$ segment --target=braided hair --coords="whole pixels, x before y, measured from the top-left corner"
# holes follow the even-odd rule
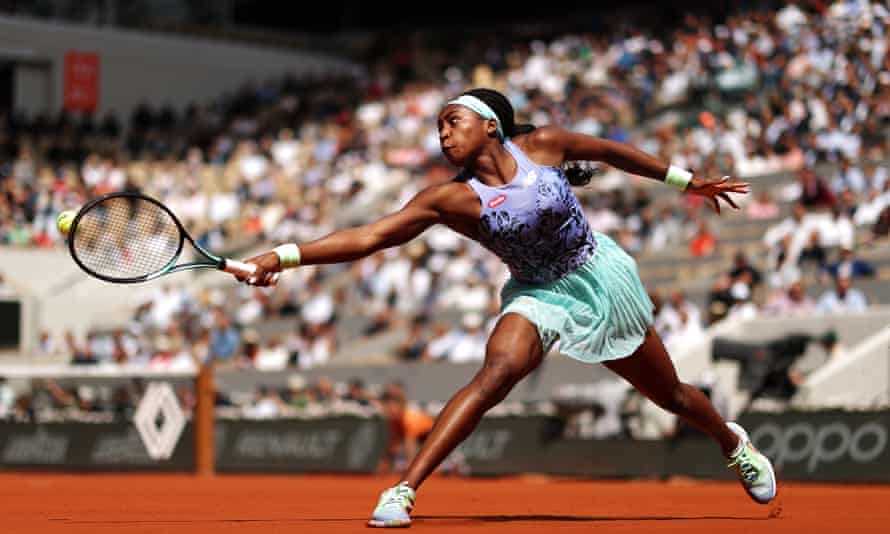
[[[514,108],[506,97],[500,92],[485,88],[477,88],[466,91],[462,94],[475,97],[487,104],[496,114],[500,122],[506,137],[513,137],[530,133],[537,128],[531,124],[516,124]],[[588,184],[596,171],[589,166],[584,166],[574,163],[567,163],[562,166],[566,176],[571,186],[583,186]]]

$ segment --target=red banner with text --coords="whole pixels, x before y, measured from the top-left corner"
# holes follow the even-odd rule
[[[68,51],[65,56],[64,75],[64,108],[69,111],[95,111],[98,106],[99,96],[99,74],[100,64],[98,54],[88,52]]]

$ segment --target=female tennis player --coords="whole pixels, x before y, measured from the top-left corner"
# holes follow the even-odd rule
[[[600,161],[624,171],[662,181],[682,191],[709,199],[719,214],[722,201],[737,209],[729,193],[748,193],[748,184],[724,178],[706,179],[666,164],[628,145],[550,127],[515,124],[513,107],[503,95],[491,89],[473,89],[448,102],[438,116],[439,143],[446,159],[463,169],[454,180],[420,191],[404,208],[367,225],[338,231],[301,245],[290,243],[246,261],[258,265],[248,283],[266,286],[274,272],[301,265],[355,261],[384,248],[405,244],[434,224],[442,224],[482,244],[506,263],[512,276],[502,289],[502,311],[487,345],[484,363],[472,380],[452,397],[438,417],[429,436],[397,485],[383,491],[369,524],[376,527],[401,527],[409,525],[416,490],[443,460],[474,430],[484,413],[501,401],[522,378],[536,368],[558,338],[561,352],[584,362],[601,362],[663,408],[677,414],[715,439],[754,501],[765,504],[776,496],[776,479],[770,461],[752,446],[747,434],[739,425],[725,422],[700,390],[679,381],[671,360],[653,327],[652,304],[639,278],[635,261],[607,236],[590,229],[571,186],[586,183],[591,176],[577,168],[562,169],[567,160]]]

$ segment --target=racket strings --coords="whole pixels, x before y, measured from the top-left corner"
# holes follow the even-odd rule
[[[73,233],[73,253],[86,268],[103,277],[114,279],[127,279],[144,277],[161,271],[175,259],[180,249],[181,234],[178,226],[169,213],[153,202],[133,197],[113,197],[94,205],[82,215]]]

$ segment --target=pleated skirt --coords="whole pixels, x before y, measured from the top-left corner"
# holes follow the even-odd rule
[[[605,234],[595,233],[596,250],[587,261],[574,271],[552,282],[541,284],[525,284],[512,279],[505,284],[501,292],[502,307],[501,314],[518,313],[536,325],[546,352],[559,339],[559,351],[577,360],[592,363],[618,359],[629,356],[642,344],[647,330],[653,321],[653,305],[639,277],[635,260]]]

